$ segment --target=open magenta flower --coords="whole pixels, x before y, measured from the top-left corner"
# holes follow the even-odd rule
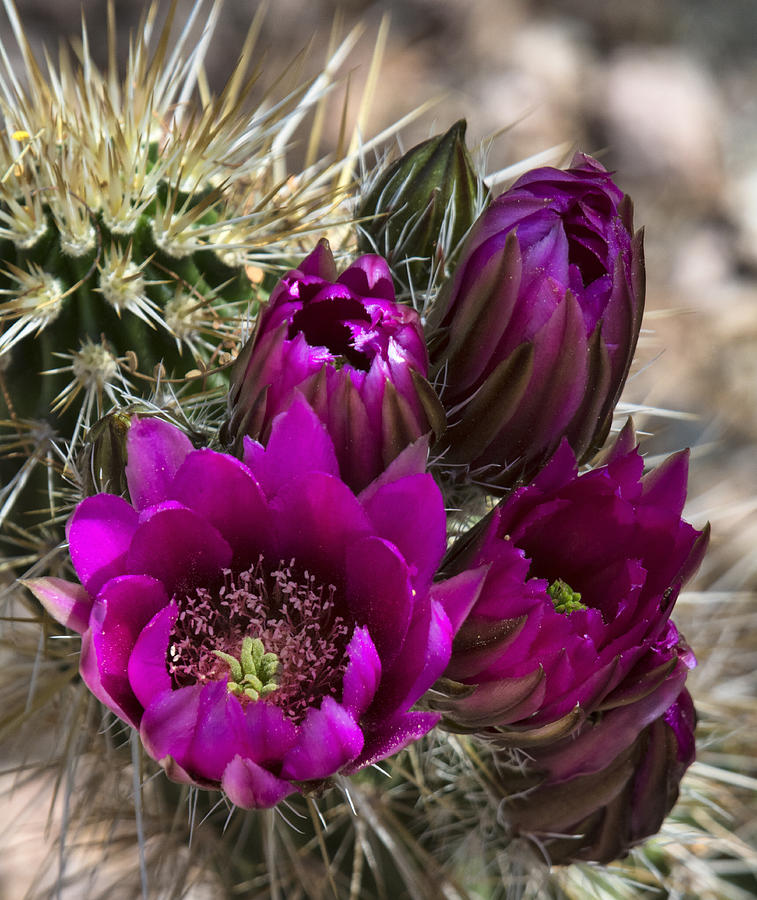
[[[444,571],[454,573],[486,571],[485,582],[469,615],[456,637],[446,677],[449,696],[441,700],[449,728],[476,731],[496,728],[496,739],[517,746],[548,744],[573,731],[591,715],[623,706],[630,716],[624,738],[629,745],[646,725],[661,715],[680,692],[694,657],[669,617],[681,587],[701,562],[708,537],[680,519],[686,493],[688,453],[678,452],[646,476],[630,422],[619,436],[604,465],[578,476],[575,458],[566,441],[532,484],[515,490],[477,530],[454,549]]]
[[[678,798],[680,781],[694,759],[696,714],[690,695],[684,689],[671,705],[626,743],[624,736],[636,717],[632,707],[619,707],[583,726],[580,732],[545,750],[529,750],[530,766],[507,765],[505,758],[500,770],[503,801],[499,812],[501,820],[511,833],[531,836],[553,864],[563,864],[578,860],[608,863],[657,832]]]
[[[443,431],[444,414],[435,393],[426,380],[428,368],[427,352],[419,316],[412,308],[396,303],[392,277],[385,259],[376,255],[362,255],[337,278],[336,264],[326,241],[322,242],[299,266],[282,277],[261,314],[255,334],[244,347],[235,366],[229,398],[231,415],[224,429],[224,439],[239,452],[244,434],[266,443],[275,417],[290,406],[298,392],[305,397],[331,434],[343,480],[358,491],[366,486],[407,446],[425,433]]]
[[[430,317],[433,328],[431,358],[433,379],[443,385],[442,397],[449,420],[442,446],[447,464],[470,467],[475,476],[493,486],[506,487],[532,478],[565,437],[581,462],[603,444],[636,347],[644,305],[643,235],[633,233],[632,208],[607,171],[591,157],[578,153],[569,169],[540,168],[527,173],[483,211],[464,247],[458,265]]]
[[[91,691],[124,721],[138,728],[145,748],[174,779],[221,789],[240,807],[268,807],[305,785],[359,769],[391,754],[430,730],[439,716],[410,709],[447,666],[453,631],[473,599],[469,578],[431,585],[445,546],[445,522],[442,498],[431,476],[424,473],[428,443],[421,439],[399,455],[378,480],[356,496],[339,477],[334,447],[323,425],[301,398],[273,422],[267,448],[247,438],[243,460],[207,449],[194,449],[182,431],[158,419],[134,418],[128,436],[126,474],[131,501],[103,493],[80,502],[67,526],[71,560],[82,585],[55,578],[33,579],[28,586],[57,620],[82,634],[81,674]]]

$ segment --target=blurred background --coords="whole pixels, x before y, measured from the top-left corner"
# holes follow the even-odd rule
[[[727,718],[739,710],[745,730],[757,723],[757,601],[757,456],[753,447],[757,433],[757,4],[752,0],[603,0],[399,0],[375,4],[352,0],[276,0],[263,25],[264,66],[279,72],[298,52],[310,46],[316,51],[300,60],[305,74],[322,60],[335,22],[342,35],[359,23],[365,31],[348,64],[349,79],[337,88],[349,93],[354,114],[382,18],[390,16],[390,30],[375,99],[365,130],[370,137],[433,97],[438,103],[401,132],[403,148],[466,117],[470,147],[482,146],[486,172],[496,172],[531,156],[557,164],[577,148],[598,156],[635,201],[637,225],[645,227],[648,271],[647,317],[638,360],[625,397],[640,427],[651,434],[644,446],[651,457],[689,445],[694,447],[689,516],[698,527],[709,519],[713,525],[713,547],[696,583],[682,600],[677,618],[702,662],[691,687],[699,706],[735,735],[724,751],[743,775],[757,775],[754,740]],[[36,51],[79,34],[83,6],[92,56],[102,65],[107,64],[107,0],[17,0],[19,15]],[[249,0],[227,0],[209,56],[208,81],[215,90],[221,88],[258,4]],[[115,0],[121,54],[144,9],[138,0]],[[757,816],[745,791],[743,814],[734,824],[745,844],[756,844]],[[0,35],[10,51],[13,41],[6,18],[0,13]],[[192,0],[177,0],[177,21],[188,16]],[[341,123],[335,120],[327,128],[327,138],[336,143]],[[32,811],[44,822],[47,810]]]

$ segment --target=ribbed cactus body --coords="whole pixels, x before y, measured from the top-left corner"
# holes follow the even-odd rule
[[[150,201],[136,219],[119,232],[117,221],[108,223],[105,210],[87,206],[87,239],[77,246],[72,240],[70,223],[60,215],[59,185],[46,185],[38,172],[28,173],[42,202],[34,211],[38,226],[25,235],[17,207],[24,209],[17,183],[0,185],[0,220],[7,236],[0,245],[0,417],[11,434],[19,429],[28,440],[26,447],[12,447],[0,462],[0,485],[11,486],[29,454],[42,449],[48,435],[64,449],[80,438],[99,415],[128,395],[131,399],[150,396],[159,380],[169,378],[185,395],[225,383],[225,373],[200,379],[198,372],[228,359],[229,339],[240,314],[250,311],[256,293],[239,260],[222,259],[219,249],[202,248],[202,240],[191,241],[192,235],[223,223],[222,193],[209,186],[191,192],[176,192],[168,183],[158,183]],[[19,509],[48,509],[49,473],[40,466],[35,473],[29,473]],[[177,241],[167,250],[159,229],[172,210],[181,210],[191,223],[181,232],[191,251],[183,254]]]
[[[76,418],[75,404],[55,411],[56,399],[72,380],[100,379],[114,384],[121,370],[126,377],[135,370],[144,376],[130,379],[135,395],[150,393],[156,368],[161,365],[167,377],[180,378],[197,367],[198,359],[208,363],[222,341],[222,326],[229,323],[229,309],[245,310],[255,295],[242,266],[229,266],[212,250],[198,250],[180,259],[158,248],[153,231],[154,218],[160,214],[162,189],[138,220],[131,234],[118,234],[106,226],[101,213],[93,216],[96,244],[78,257],[66,251],[61,233],[48,209],[44,210],[47,227],[31,247],[5,240],[0,246],[0,290],[4,299],[0,309],[7,322],[0,340],[2,372],[7,394],[0,400],[2,413],[24,419],[47,419],[65,436],[68,423]],[[218,213],[210,210],[198,222],[198,228],[218,220]],[[24,335],[19,325],[30,311],[36,313]],[[181,199],[194,205],[203,201],[201,196]],[[70,355],[70,366],[66,368],[59,354]]]

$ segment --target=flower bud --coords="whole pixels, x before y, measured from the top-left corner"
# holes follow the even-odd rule
[[[82,479],[82,493],[86,497],[101,493],[108,493],[122,495],[127,491],[125,468],[127,459],[126,452],[127,437],[131,424],[132,415],[118,410],[99,419],[88,432],[79,460]]]
[[[474,221],[486,195],[486,188],[477,176],[465,143],[466,121],[461,119],[447,131],[415,146],[384,170],[361,203],[357,215],[361,220],[359,247],[364,252],[377,251],[386,257],[398,282],[398,292],[401,296],[405,288],[422,291],[428,286],[434,271],[441,267],[442,272],[453,260],[461,242]]]
[[[245,434],[266,444],[274,417],[289,408],[297,395],[302,395],[325,425],[334,444],[341,477],[356,491],[375,479],[405,447],[432,431],[439,436],[445,419],[436,395],[427,381],[427,353],[419,316],[410,306],[397,304],[386,260],[376,255],[363,255],[337,277],[336,264],[325,240],[296,269],[289,272],[279,281],[259,319],[255,334],[242,350],[235,365],[229,397],[230,416],[222,431],[222,439],[240,455]]]
[[[532,479],[566,436],[578,460],[585,461],[602,445],[610,428],[613,411],[625,381],[638,338],[644,303],[642,233],[633,233],[632,206],[599,162],[578,153],[567,171],[544,167],[526,174],[484,211],[462,249],[460,261],[430,316],[431,380],[442,385],[441,396],[448,413],[448,429],[439,450],[450,465],[469,467],[473,476],[496,490]]]
[[[617,749],[614,731],[629,717],[628,708],[619,708],[585,726],[579,735],[568,738],[545,754],[537,750],[529,753],[531,759],[528,767],[505,763],[500,770],[500,788],[505,796],[499,813],[501,821],[511,833],[531,837],[552,864],[566,864],[575,861],[609,862],[627,853],[630,848],[657,832],[678,798],[680,779],[695,758],[694,732],[696,713],[689,693],[684,690],[664,712],[645,727],[628,746]],[[574,768],[578,774],[566,773],[562,760],[566,756],[583,764]]]

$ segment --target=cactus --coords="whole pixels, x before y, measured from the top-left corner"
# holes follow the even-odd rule
[[[116,682],[130,635],[111,628],[101,683],[80,662],[100,654],[96,621],[108,604],[99,601],[86,637],[71,633],[81,616],[82,588],[72,583],[71,547],[84,571],[104,531],[63,543],[63,525],[73,507],[96,510],[102,494],[128,495],[128,444],[150,414],[181,427],[156,426],[179,441],[183,453],[218,461],[230,363],[282,271],[290,270],[326,235],[342,269],[342,251],[379,250],[403,299],[425,315],[451,275],[472,222],[488,202],[488,190],[465,149],[463,122],[384,169],[366,173],[362,185],[351,185],[355,165],[378,141],[363,141],[365,103],[353,136],[332,156],[318,159],[319,132],[333,78],[355,36],[340,44],[313,82],[281,91],[245,113],[253,78],[250,63],[260,19],[254,21],[235,73],[218,98],[208,98],[201,69],[222,0],[194,0],[186,26],[175,42],[170,21],[155,35],[156,5],[150,7],[132,43],[126,75],[119,79],[114,62],[115,22],[111,21],[111,64],[102,75],[91,60],[85,28],[75,64],[66,56],[44,76],[25,38],[12,0],[3,0],[26,72],[18,75],[0,42],[0,543],[3,591],[0,744],[17,783],[43,786],[43,775],[56,769],[51,827],[57,847],[39,867],[27,895],[196,896],[303,897],[556,897],[630,897],[641,883],[662,887],[667,871],[688,877],[682,832],[700,849],[708,829],[695,827],[703,793],[711,810],[722,800],[706,782],[683,792],[683,804],[663,840],[622,868],[571,867],[550,874],[543,860],[544,835],[501,802],[514,789],[528,802],[526,771],[538,751],[466,734],[432,733],[389,759],[347,777],[298,779],[301,790],[272,810],[234,808],[231,798],[191,786],[169,754],[158,761],[176,781],[162,777],[148,747],[99,701]],[[255,637],[246,636],[239,647],[212,651],[233,678],[226,690],[254,704],[279,687],[249,656]],[[483,515],[491,499],[475,484],[460,503],[447,491],[447,538],[461,537]],[[386,513],[367,488],[360,501],[387,533],[416,548],[415,519]],[[316,460],[312,485],[338,483],[317,428],[305,454],[278,446],[296,460]],[[271,469],[257,468],[267,486],[261,536],[280,528],[282,496]],[[314,112],[304,168],[290,173],[285,152],[309,112]],[[409,474],[425,449],[421,439],[391,463],[435,496],[427,474]],[[367,316],[348,301],[329,336],[342,349],[344,318],[359,337]],[[421,613],[413,623],[413,640],[427,628],[430,657],[444,641],[444,617],[437,615],[435,632]],[[412,714],[423,720],[441,701],[445,679]],[[657,747],[669,721],[632,748]],[[333,370],[347,374],[348,355],[334,351]],[[441,554],[445,538],[441,527],[425,534]],[[740,849],[720,837],[717,853],[738,856]],[[344,283],[355,293],[366,284],[354,270]],[[466,568],[451,593],[473,589]],[[352,678],[352,693],[361,696],[372,679]],[[208,478],[196,478],[205,499],[216,496]],[[548,784],[540,790],[554,804],[562,789]],[[169,469],[148,455],[145,473]],[[621,834],[609,818],[595,834]],[[135,592],[130,610],[140,617],[144,598]],[[225,458],[231,472],[247,472],[247,464]],[[108,498],[114,521],[126,501]],[[643,770],[631,784],[644,799]],[[217,740],[216,722],[210,720],[204,736]],[[361,516],[350,533],[363,542]],[[292,513],[292,533],[298,536],[300,520]],[[441,366],[435,388],[450,374]],[[396,637],[383,630],[389,652]]]

